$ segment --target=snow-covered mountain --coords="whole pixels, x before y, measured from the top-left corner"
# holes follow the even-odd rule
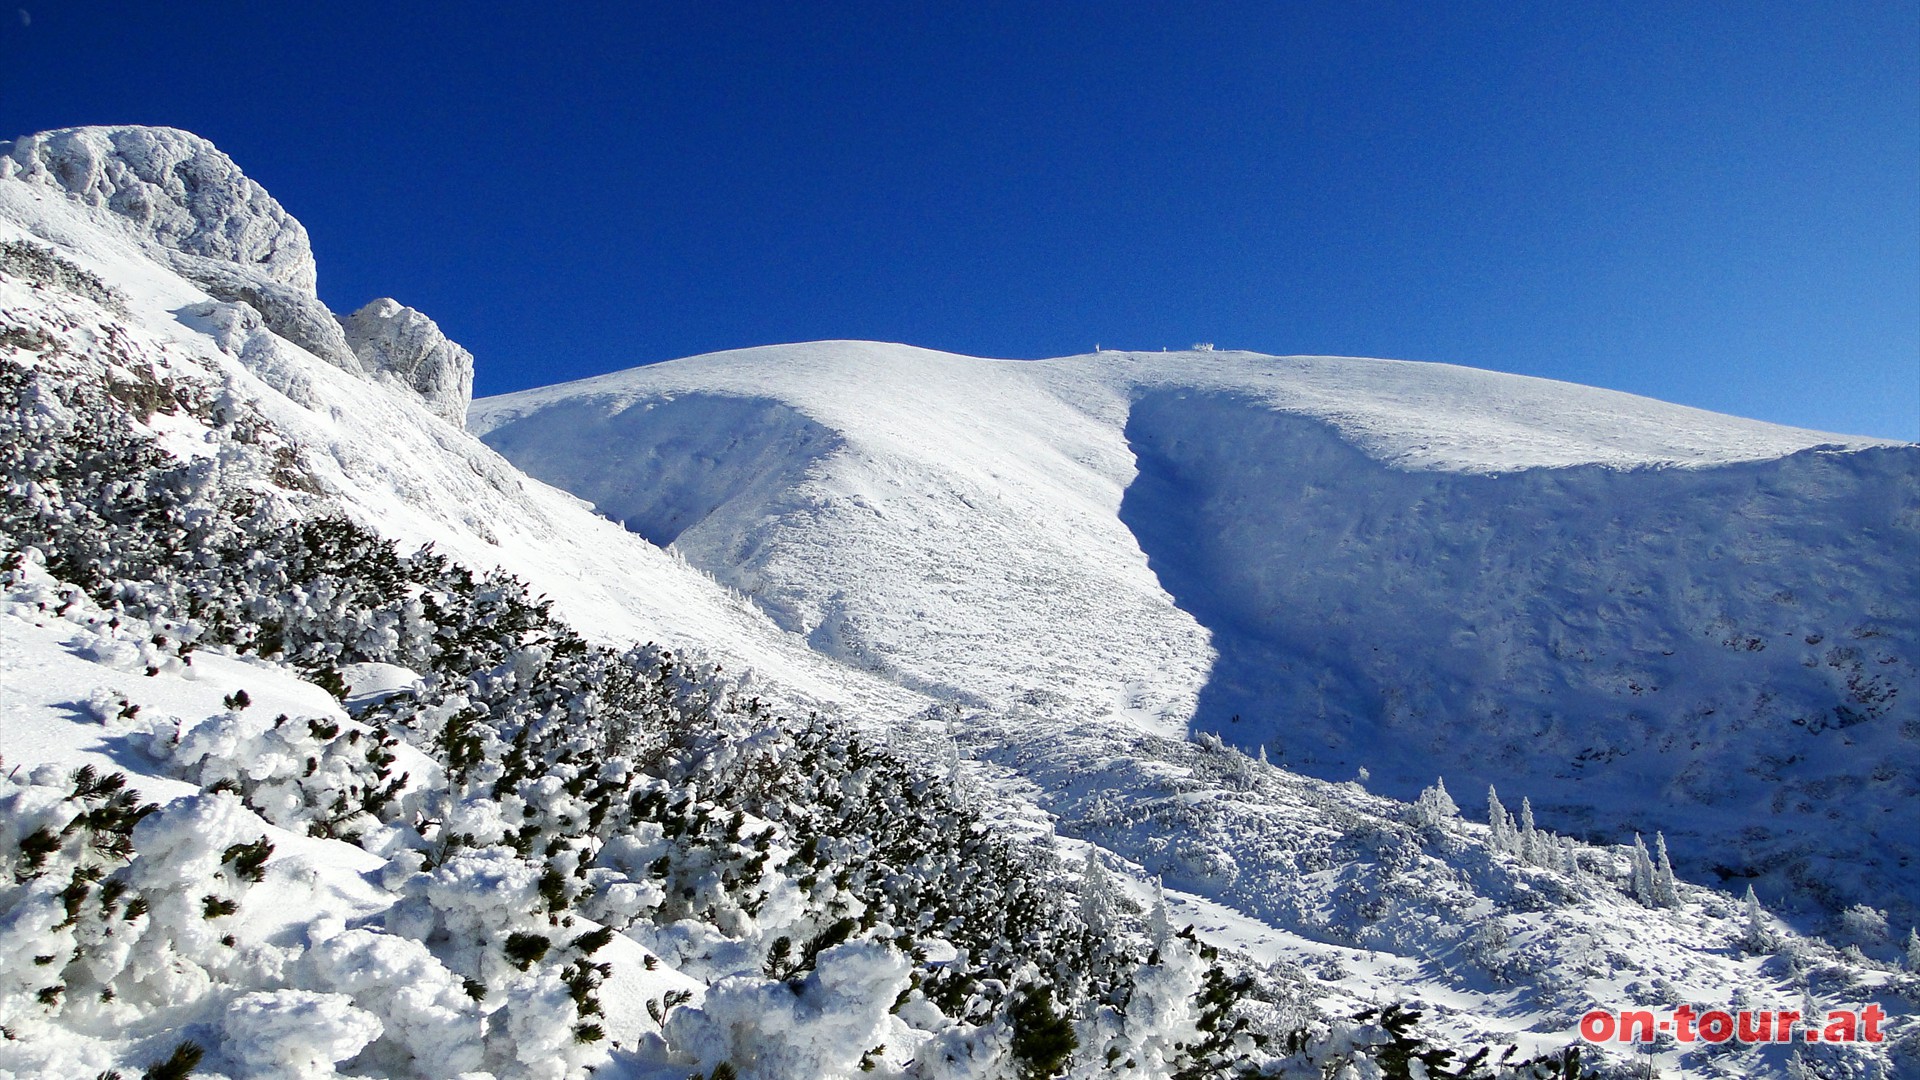
[[[338,317],[316,299],[314,260],[298,222],[205,140],[163,128],[58,131],[0,146],[0,355],[20,389],[9,404],[0,703],[0,857],[14,877],[0,897],[0,1075],[84,1075],[152,1063],[188,1039],[221,1075],[608,1075],[674,1079],[727,1062],[750,1078],[1001,1076],[1042,1057],[1022,981],[1072,933],[1108,943],[1049,978],[1079,1043],[1063,1074],[1167,1076],[1205,1043],[1203,998],[1300,1046],[1219,1045],[1275,1076],[1394,1067],[1387,1027],[1344,1020],[1365,1007],[1416,1005],[1440,1039],[1557,1051],[1588,1007],[1875,1003],[1891,1015],[1887,1045],[1663,1048],[1696,1074],[1892,1075],[1914,1064],[1916,979],[1903,952],[1913,878],[1916,450],[1778,428],[1576,387],[1437,366],[1220,353],[1112,354],[1019,364],[864,343],[820,343],[706,356],[478,404],[460,431],[472,360],[421,314],[387,299]],[[634,771],[611,734],[705,715],[721,691],[690,676],[642,722],[610,688],[658,655],[591,651],[499,588],[425,557],[389,565],[371,535],[526,581],[574,631],[619,651],[646,639],[740,675],[727,699],[836,718],[883,748],[870,760],[742,714]],[[897,861],[898,836],[962,820],[1041,854]],[[935,918],[901,883],[942,872],[939,900],[972,911],[942,930],[832,920],[849,911]],[[620,933],[535,956],[541,908]],[[97,932],[126,896],[168,895],[119,950]],[[354,553],[317,580],[275,585],[283,560],[338,542]],[[91,778],[117,771],[163,807],[137,828]],[[802,844],[797,832],[853,800],[873,831]],[[1031,940],[970,940],[982,910],[1031,921]],[[1683,880],[1676,883],[1631,843],[1664,829]],[[316,798],[339,789],[368,807],[349,831]],[[1203,941],[1252,989],[1203,982]],[[118,457],[90,448],[88,423],[120,428]],[[1436,790],[1406,802],[1443,772],[1470,821]],[[770,799],[774,782],[809,788],[821,801]],[[1479,825],[1483,779],[1507,800]],[[617,772],[581,770],[582,739]],[[983,987],[936,1005],[934,987]]]
[[[1773,426],[1590,388],[1442,365],[1219,352],[1102,354],[1033,362],[981,360],[892,345],[828,342],[702,356],[477,402],[471,426],[511,460],[751,596],[782,627],[845,661],[968,709],[1028,703],[1055,720],[1164,734],[1199,729],[1312,775],[1345,780],[1365,768],[1375,789],[1408,800],[1441,773],[1459,789],[1523,793],[1553,827],[1604,842],[1662,830],[1693,877],[1755,883],[1768,901],[1839,908],[1867,902],[1913,922],[1920,893],[1920,712],[1920,449]]]

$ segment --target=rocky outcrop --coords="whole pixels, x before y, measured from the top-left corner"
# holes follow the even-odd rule
[[[358,373],[363,370],[348,343],[334,314],[316,298],[292,287],[265,280],[231,264],[190,256],[176,256],[172,261],[174,268],[218,300],[247,304],[260,313],[267,328],[279,336],[338,367]]]
[[[347,343],[363,367],[379,380],[405,387],[422,398],[431,410],[458,426],[463,426],[473,387],[473,358],[467,350],[447,338],[429,317],[390,298],[381,298],[339,320]]]
[[[315,287],[315,266],[306,230],[258,184],[244,176],[232,160],[204,139],[178,129],[151,127],[83,127],[26,136],[0,147],[0,177],[60,188],[84,202],[112,210],[165,249],[242,265],[273,281],[311,294]]]
[[[269,330],[334,364],[354,372],[362,369],[333,316],[317,298],[315,265],[306,229],[225,154],[201,137],[173,128],[126,126],[70,128],[27,136],[0,145],[0,180],[10,179],[58,190],[81,202],[111,212],[162,261],[221,301],[242,302],[258,310]]]

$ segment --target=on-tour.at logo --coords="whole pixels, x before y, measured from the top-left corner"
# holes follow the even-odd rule
[[[1886,1039],[1880,1026],[1887,1016],[1877,1004],[1869,1004],[1860,1009],[1834,1009],[1821,1017],[1792,1010],[1697,1010],[1683,1003],[1664,1015],[1651,1010],[1590,1010],[1580,1018],[1579,1033],[1584,1040],[1595,1043],[1651,1043],[1666,1035],[1683,1044],[1698,1042],[1785,1043],[1790,1042],[1879,1043]]]

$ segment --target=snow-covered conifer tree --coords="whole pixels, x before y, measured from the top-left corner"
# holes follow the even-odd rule
[[[1416,824],[1433,828],[1458,817],[1458,807],[1445,789],[1444,778],[1437,778],[1434,786],[1423,789],[1414,805],[1414,819]]]
[[[1097,946],[1112,933],[1116,904],[1111,877],[1091,846],[1087,851],[1081,879],[1079,903],[1081,917],[1088,933]]]
[[[1656,832],[1655,854],[1652,867],[1651,890],[1654,903],[1660,906],[1671,907],[1678,907],[1680,903],[1663,833]]]
[[[1154,897],[1148,917],[1148,934],[1151,947],[1155,949],[1164,948],[1171,935],[1170,927],[1163,882],[1156,876],[1154,883]]]
[[[1168,1078],[1181,1061],[1183,1049],[1197,1042],[1200,1036],[1195,1002],[1200,992],[1207,967],[1185,936],[1169,936],[1133,974],[1133,986],[1126,1003],[1120,1060],[1131,1061],[1141,1077]]]
[[[1511,853],[1514,849],[1514,829],[1512,820],[1499,800],[1496,789],[1490,785],[1488,795],[1488,816],[1491,833],[1491,845],[1494,850]]]
[[[1766,925],[1764,912],[1753,888],[1750,883],[1747,888],[1744,900],[1747,925],[1746,933],[1747,945],[1757,952],[1771,948],[1772,936]]]
[[[1636,833],[1634,838],[1630,890],[1635,899],[1647,906],[1655,906],[1653,883],[1654,869],[1641,835]]]

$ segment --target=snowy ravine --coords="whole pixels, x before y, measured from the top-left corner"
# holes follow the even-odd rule
[[[1892,1039],[1878,1046],[1662,1046],[1661,1065],[1699,1075],[1895,1076],[1916,1068],[1913,877],[1916,450],[1783,429],[1585,389],[1437,366],[1223,354],[1108,354],[1023,365],[863,343],[815,343],[699,358],[479,404],[472,420],[495,450],[457,427],[471,360],[423,315],[384,298],[342,317],[320,305],[304,229],[210,144],[166,128],[61,131],[0,146],[0,352],[9,382],[0,632],[0,1076],[134,1075],[193,1045],[196,1075],[822,1077],[1407,1075],[1411,1037],[1494,1051],[1472,1075],[1497,1075],[1503,1045],[1555,1069],[1588,1007],[1882,1007]],[[1386,1005],[1423,1011],[1418,1029],[1382,1024]],[[1586,1048],[1585,1067],[1606,1072],[1631,1059]]]

